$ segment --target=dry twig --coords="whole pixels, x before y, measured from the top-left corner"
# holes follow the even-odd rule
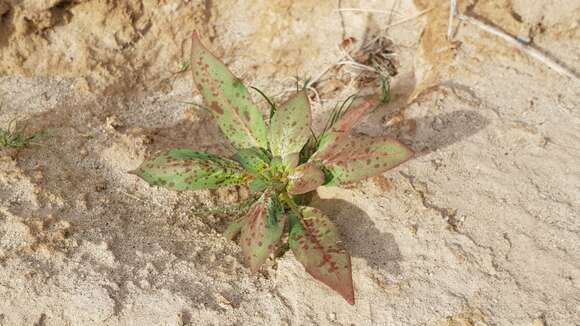
[[[451,41],[453,37],[453,22],[454,18],[457,14],[457,1],[455,0],[450,0],[450,10],[449,15],[448,28],[447,35],[448,41]]]
[[[401,13],[394,10],[379,10],[375,9],[355,8],[339,8],[335,11],[342,12],[355,12],[372,13],[385,14],[389,15],[394,14],[399,16],[403,16],[402,15]]]
[[[415,15],[410,17],[405,18],[390,24],[387,27],[386,25],[386,29],[399,25],[403,24],[416,19],[420,17],[433,10],[434,8],[432,7],[430,8],[428,8],[419,12]],[[453,1],[455,0],[451,0]]]
[[[568,77],[580,83],[580,76],[576,72],[562,64],[539,49],[512,36],[500,29],[475,18],[471,16],[457,13],[457,0],[450,0],[450,9],[448,25],[447,37],[450,42],[453,38],[454,34],[453,27],[453,21],[455,17],[462,21],[468,22],[478,28],[502,39],[526,54],[531,58],[542,63],[560,74]]]
[[[577,73],[566,67],[537,48],[529,44],[524,43],[518,39],[495,27],[487,24],[471,16],[461,14],[456,17],[461,20],[469,23],[480,29],[485,31],[502,39],[511,45],[517,48],[528,55],[530,57],[542,63],[560,74],[568,77],[580,83],[580,78]]]

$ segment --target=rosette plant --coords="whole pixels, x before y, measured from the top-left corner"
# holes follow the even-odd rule
[[[412,150],[390,137],[373,137],[351,134],[351,130],[364,114],[374,106],[373,101],[364,101],[350,109],[335,113],[322,134],[315,138],[311,130],[311,113],[309,99],[304,91],[300,91],[279,107],[272,106],[268,126],[243,83],[230,72],[226,66],[205,47],[194,32],[193,38],[191,67],[195,84],[202,95],[206,108],[213,116],[224,134],[238,151],[233,157],[227,158],[188,149],[172,149],[144,162],[134,173],[150,184],[176,190],[214,189],[232,185],[247,185],[257,198],[245,215],[232,221],[224,235],[231,240],[238,237],[245,261],[251,271],[256,272],[273,253],[281,246],[284,238],[296,258],[312,276],[341,294],[351,304],[355,304],[350,257],[340,244],[335,226],[319,209],[303,206],[305,195],[323,185],[337,186],[379,174],[400,164],[412,156]]]

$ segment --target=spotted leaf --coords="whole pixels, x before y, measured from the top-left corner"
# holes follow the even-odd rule
[[[265,179],[260,177],[261,178],[257,178],[251,181],[249,185],[250,191],[253,193],[258,193],[263,191],[270,186],[270,183],[266,180]]]
[[[246,220],[241,229],[240,244],[247,264],[250,268],[252,272],[258,271],[261,265],[266,261],[268,257],[275,249],[279,241],[285,226],[287,217],[284,213],[284,210],[276,195],[271,191],[267,191],[261,197],[250,209],[246,215],[245,220]]]
[[[332,127],[321,136],[317,151],[313,156],[315,157],[320,154],[331,144],[339,141],[343,138],[347,136],[354,127],[369,110],[376,106],[377,102],[373,100],[365,100],[354,107],[347,110],[341,118],[332,125]]]
[[[239,149],[253,147],[267,148],[267,132],[265,123],[260,112],[253,102],[247,89],[240,80],[234,76],[222,62],[203,46],[197,34],[194,32],[192,40],[192,62],[191,67],[195,84],[201,93],[205,103],[213,115],[222,131],[234,146]]]
[[[302,91],[297,93],[284,104],[277,109],[271,120],[269,132],[270,148],[274,156],[278,156],[282,158],[286,161],[286,157],[294,154],[299,153],[310,137],[311,116],[310,103],[305,91]]]
[[[261,175],[263,171],[267,169],[269,166],[270,159],[266,154],[263,149],[254,147],[252,148],[246,148],[239,151],[234,155],[233,159],[241,164],[247,171],[256,176]]]
[[[347,137],[343,137],[338,141],[331,144],[321,153],[315,157],[315,160],[319,160],[332,175],[332,179],[326,185],[338,185],[356,181],[382,173],[404,162],[413,156],[413,152],[405,145],[389,137],[384,136],[380,137],[372,137],[361,135],[351,135]]]
[[[151,185],[160,186],[175,190],[187,190],[214,189],[223,186],[239,184],[245,182],[248,178],[242,168],[237,162],[225,159],[215,155],[195,151],[187,149],[174,149],[158,155],[154,158],[143,162],[140,167],[131,173],[136,174]]]
[[[325,175],[321,169],[313,162],[308,162],[297,167],[288,177],[289,181],[287,187],[287,192],[292,195],[297,195],[306,193],[314,190],[325,182]]]
[[[352,278],[351,263],[349,254],[340,246],[337,235],[337,230],[330,220],[320,210],[310,207],[301,207],[301,217],[297,218],[292,214],[290,218],[291,228],[289,238],[289,245],[298,261],[305,267],[305,270],[315,278],[339,293],[349,304],[354,304],[354,291]]]

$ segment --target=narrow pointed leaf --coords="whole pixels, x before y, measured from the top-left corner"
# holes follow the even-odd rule
[[[314,190],[325,182],[325,176],[323,172],[316,164],[312,162],[308,162],[299,166],[294,170],[292,174],[288,176],[289,181],[287,187],[287,192],[292,195],[297,195],[306,193]]]
[[[357,181],[369,177],[380,174],[410,159],[413,155],[412,150],[405,145],[387,136],[377,137],[372,137],[361,135],[352,135],[336,142],[328,146],[326,150],[316,157],[333,176],[332,180],[326,185],[337,185]]]
[[[244,168],[244,169],[257,176],[261,174],[265,170],[269,167],[270,158],[266,154],[263,149],[254,147],[252,148],[248,148],[242,149],[234,155],[233,159],[241,164]]]
[[[225,159],[215,155],[195,151],[187,149],[174,149],[161,154],[150,160],[145,161],[138,169],[132,172],[140,177],[151,185],[160,186],[175,190],[188,190],[213,189],[224,186],[244,183],[248,178],[241,167],[237,162]]]
[[[246,262],[249,266],[252,272],[256,272],[267,259],[270,254],[274,251],[281,237],[287,219],[282,206],[273,192],[269,191],[264,193],[260,199],[252,206],[246,216],[246,223],[242,226],[240,239],[240,243]]]
[[[340,246],[337,235],[337,230],[333,224],[320,210],[309,207],[302,207],[301,212],[301,221],[293,220],[290,232],[289,241],[289,245],[298,261],[305,267],[305,270],[315,278],[328,286],[342,295],[347,302],[354,305],[354,290],[352,278],[350,255]]]
[[[253,102],[247,89],[240,80],[234,76],[222,62],[203,46],[195,32],[192,39],[192,62],[191,67],[195,84],[203,96],[205,104],[210,110],[222,131],[234,146],[239,149],[253,147],[267,148],[267,132],[265,123],[261,114]]]
[[[317,151],[313,156],[315,157],[319,155],[331,144],[339,141],[343,138],[347,136],[354,127],[369,110],[376,106],[377,102],[373,100],[366,100],[345,112],[343,116],[338,121],[334,123],[330,129],[321,136],[320,142]]]
[[[269,132],[270,148],[274,156],[278,156],[284,158],[292,154],[299,153],[308,140],[310,136],[311,116],[310,103],[305,91],[301,91],[296,94],[285,103],[277,109],[271,120]]]

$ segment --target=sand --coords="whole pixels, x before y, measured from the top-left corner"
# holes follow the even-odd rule
[[[337,11],[337,1],[232,1],[200,1],[0,0],[0,127],[16,119],[29,132],[50,131],[50,137],[25,149],[0,151],[0,325],[576,325],[580,323],[580,83],[559,74],[469,24],[456,22],[458,32],[452,43],[446,39],[448,2],[420,0],[341,1],[342,8],[366,8],[375,12]],[[342,39],[387,29],[398,73],[392,80],[393,101],[365,119],[356,131],[372,135],[392,134],[417,152],[415,159],[382,175],[342,188],[320,187],[312,204],[332,216],[352,257],[357,304],[353,306],[306,274],[290,252],[255,275],[243,265],[239,247],[221,236],[230,215],[206,212],[224,203],[235,204],[247,196],[245,188],[178,193],[151,187],[127,172],[135,168],[151,153],[162,148],[185,147],[226,155],[234,152],[210,117],[182,102],[201,100],[188,73],[179,73],[187,61],[191,32],[198,29],[205,43],[249,85],[257,86],[281,103],[295,86],[294,77],[315,77],[342,59]],[[497,0],[489,1],[459,1],[459,8],[533,44],[576,71],[580,71],[580,2],[570,0]],[[316,86],[321,100],[312,95],[315,127],[319,129],[331,107],[362,87],[367,91],[375,84],[353,82],[353,67],[343,66],[328,71]],[[256,93],[256,100],[266,112],[266,105]]]

